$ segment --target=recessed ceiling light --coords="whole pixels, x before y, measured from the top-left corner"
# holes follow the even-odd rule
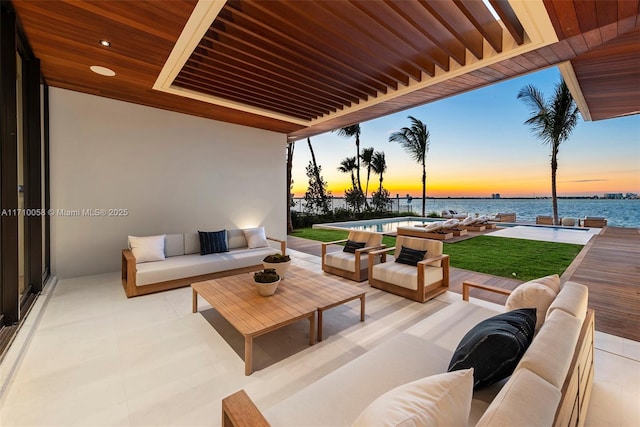
[[[100,44],[105,47],[110,47],[111,43],[109,41],[105,40],[100,40]]]
[[[95,65],[90,67],[91,71],[104,76],[110,76],[108,77],[114,76],[116,75],[115,71],[112,70],[108,68],[101,66],[97,66]]]

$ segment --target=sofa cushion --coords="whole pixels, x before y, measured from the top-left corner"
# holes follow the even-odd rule
[[[246,240],[247,240],[247,245],[250,249],[257,248],[265,247],[269,246],[267,241],[264,227],[260,227],[256,228],[251,228],[242,230]]]
[[[168,258],[160,262],[141,264],[137,266],[136,282],[138,286],[213,273],[252,266],[261,266],[263,257],[279,252],[269,246],[268,248],[246,249],[236,249],[229,252],[205,255],[193,254]]]
[[[352,425],[356,427],[383,426],[393,427],[400,426],[420,426],[443,425],[451,427],[466,427],[471,405],[473,390],[473,374],[472,369],[440,374],[420,379],[392,389],[376,399],[364,410]]]
[[[424,259],[427,250],[421,250],[409,248],[405,246],[402,246],[400,253],[396,258],[395,262],[404,264],[412,266],[416,266],[418,262]]]
[[[544,277],[532,280],[529,282],[533,282],[541,284],[553,290],[557,294],[559,293],[562,287],[560,278],[558,274],[549,275]]]
[[[228,251],[227,244],[227,234],[226,230],[219,230],[221,231],[208,232],[198,231],[200,242],[200,255],[207,255],[209,254],[226,252]]]
[[[158,235],[154,236],[148,236],[142,237],[132,236],[128,236],[128,244],[136,260],[136,263],[142,263],[156,261],[160,261],[165,259],[165,239],[166,235]]]
[[[525,426],[549,426],[553,425],[555,414],[561,399],[561,391],[532,372],[526,369],[519,369],[512,376],[495,398],[475,427],[502,427]]]
[[[365,247],[372,247],[381,245],[382,241],[382,234],[374,232],[364,231],[350,231],[348,237],[349,240],[360,242],[366,242]]]
[[[588,306],[588,286],[569,281],[564,284],[562,289],[550,306],[546,315],[548,318],[554,310],[561,310],[576,317],[582,321],[585,319]]]
[[[347,271],[355,272],[355,263],[356,255],[348,252],[341,251],[329,253],[325,255],[325,264],[333,267],[341,269]],[[365,253],[360,253],[360,266],[361,270],[368,268],[368,255]]]
[[[469,331],[461,340],[450,362],[448,370],[452,371],[462,369],[474,368],[474,388],[481,388],[496,382],[512,374],[516,366],[531,343],[534,334],[536,319],[536,309],[525,308],[500,314],[480,322]]]
[[[357,249],[361,249],[365,247],[366,243],[366,241],[361,242],[351,241],[353,240],[348,240],[345,245],[343,249],[343,252],[354,253]]]
[[[228,249],[246,248],[248,247],[248,243],[245,236],[243,229],[227,229],[227,237]]]
[[[547,311],[557,294],[551,288],[539,283],[531,281],[520,285],[514,289],[507,299],[505,305],[506,312],[522,308],[536,308],[536,331],[540,329],[544,323]]]
[[[192,254],[200,254],[200,241],[198,233],[186,233],[184,235],[185,255]]]
[[[387,262],[373,266],[372,273],[373,278],[405,288],[413,290],[418,290],[417,277],[417,267],[395,262]],[[425,279],[426,283],[433,283],[443,279],[443,270],[439,267],[432,267],[428,265],[425,268]]]
[[[184,234],[167,234],[165,240],[165,256],[168,257],[179,256],[184,255]]]
[[[567,375],[579,335],[582,323],[579,319],[566,313],[560,309],[552,313],[546,321],[544,326],[538,333],[517,366],[515,370],[524,368],[528,369],[556,387],[561,388]]]

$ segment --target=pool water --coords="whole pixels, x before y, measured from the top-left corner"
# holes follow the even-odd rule
[[[313,228],[329,229],[367,231],[383,233],[391,233],[396,232],[397,227],[414,226],[420,226],[430,222],[442,221],[442,219],[433,218],[411,217],[402,217],[398,218],[394,218],[371,220],[355,221],[318,224],[313,225]]]

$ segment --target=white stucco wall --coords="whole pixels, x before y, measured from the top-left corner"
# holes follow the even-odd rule
[[[50,125],[51,205],[57,212],[51,219],[52,273],[60,278],[68,278],[120,270],[121,249],[125,247],[128,235],[147,235],[204,231],[264,225],[269,236],[286,239],[286,135],[195,117],[56,88],[50,89]],[[84,209],[126,209],[129,215],[123,216],[63,216],[60,210],[77,211]]]

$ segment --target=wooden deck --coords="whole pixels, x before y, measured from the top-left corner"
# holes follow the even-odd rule
[[[601,233],[593,237],[576,258],[562,276],[563,281],[570,280],[584,284],[589,287],[589,306],[595,310],[596,316],[596,330],[640,342],[640,229],[609,227],[605,227]]]

